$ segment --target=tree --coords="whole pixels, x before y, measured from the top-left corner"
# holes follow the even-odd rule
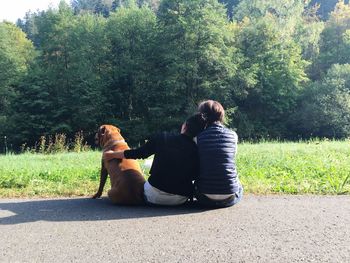
[[[17,89],[17,96],[12,102],[12,112],[8,120],[7,126],[9,131],[14,130],[18,131],[9,138],[10,143],[14,145],[17,151],[21,145],[25,144],[32,147],[40,137],[44,135],[52,135],[51,127],[53,127],[57,124],[52,116],[54,116],[54,110],[51,103],[52,101],[52,95],[47,87],[49,87],[50,83],[39,66],[34,62],[29,69],[28,74],[19,85]]]
[[[179,124],[196,109],[198,101],[208,98],[223,100],[232,88],[230,82],[236,72],[235,65],[233,61],[235,49],[233,45],[233,33],[226,17],[226,13],[223,5],[214,0],[199,0],[171,1],[166,0],[161,3],[158,11],[159,25],[159,32],[158,36],[159,50],[157,69],[157,75],[160,76],[159,89],[156,96],[163,99],[155,104],[162,112],[158,111],[158,118],[164,119],[169,128]]]
[[[71,0],[71,5],[73,9],[75,14],[80,14],[89,13],[100,14],[104,16],[104,17],[108,17],[113,8],[113,0]]]
[[[8,120],[11,110],[11,103],[16,97],[16,90],[20,82],[27,72],[29,65],[32,61],[35,55],[34,49],[32,43],[28,40],[26,38],[25,34],[18,28],[13,23],[3,22],[0,25],[0,134],[4,134],[8,125]]]
[[[39,16],[40,16],[41,12],[37,12],[31,13],[33,12],[27,11],[23,19],[18,19],[16,25],[20,28],[21,28],[23,32],[25,32],[27,38],[31,40],[33,43],[35,47],[39,47],[40,43],[39,44],[36,38],[38,33],[37,28],[35,21],[36,17]]]
[[[109,17],[111,12],[115,12],[118,8],[125,7],[129,7],[136,4],[138,7],[142,7],[143,5],[147,5],[153,10],[157,10],[160,0],[72,0],[71,5],[73,9],[75,14],[79,14],[90,13],[103,15],[105,17]]]
[[[232,19],[234,10],[237,5],[239,4],[240,0],[219,0],[220,3],[224,4],[227,10],[227,15],[229,19]]]
[[[343,64],[350,63],[350,48],[348,40],[348,33],[350,29],[350,4],[346,4],[342,1],[339,1],[336,6],[334,10],[330,15],[329,20],[325,24],[325,28],[322,33],[321,40],[320,54],[317,66],[319,70],[318,75],[322,77],[333,64]]]
[[[278,25],[283,28],[287,31],[293,31],[297,22],[298,24],[298,17],[300,17],[308,3],[308,1],[298,0],[288,0],[284,1],[274,0],[268,0],[264,1],[258,0],[241,0],[234,11],[234,18],[239,21],[241,21],[246,17],[253,21],[269,14],[275,17]]]
[[[128,7],[121,7],[109,18],[106,30],[108,39],[110,43],[110,51],[108,61],[110,68],[110,76],[108,90],[108,99],[107,103],[109,107],[108,111],[113,118],[112,122],[119,122],[116,124],[126,130],[126,135],[132,138],[135,142],[140,141],[148,129],[147,121],[149,112],[149,108],[152,103],[151,98],[154,87],[154,58],[156,55],[154,51],[155,46],[156,26],[156,17],[153,11],[148,7],[144,6],[140,8],[135,4]]]
[[[320,52],[320,42],[321,34],[324,28],[324,23],[319,18],[317,14],[320,5],[309,5],[310,1],[298,0],[292,0],[284,1],[274,0],[260,1],[258,0],[250,1],[242,0],[235,9],[234,18],[238,21],[242,21],[247,17],[253,24],[263,17],[268,16],[273,17],[275,22],[274,23],[278,28],[283,39],[292,37],[295,43],[301,47],[303,59],[307,60],[311,66],[307,69],[313,78],[317,67],[316,62]]]
[[[338,65],[340,64],[334,64],[329,70],[323,80],[315,82],[304,92],[299,101],[298,110],[294,116],[294,132],[304,138],[308,138],[316,136],[320,137],[337,138],[344,138],[350,136],[350,64]]]
[[[293,37],[280,30],[279,23],[273,15],[267,14],[266,16],[252,22],[246,19],[241,24],[241,29],[239,39],[239,47],[243,54],[245,60],[242,64],[239,70],[245,72],[250,72],[250,76],[249,87],[244,88],[245,83],[239,84],[247,91],[247,96],[237,101],[239,111],[236,114],[236,122],[238,126],[238,130],[243,137],[288,137],[288,118],[294,110],[298,96],[303,88],[303,84],[307,79],[305,72],[307,62],[302,59],[300,46],[295,43]]]
[[[312,0],[310,3],[311,6],[318,4],[320,7],[318,11],[318,15],[323,19],[321,20],[326,20],[328,19],[330,14],[333,10],[335,6],[339,0]],[[349,0],[347,0],[343,1],[347,4],[349,3]]]
[[[317,75],[319,70],[318,67],[318,61],[320,53],[320,47],[321,35],[324,29],[324,22],[320,20],[317,14],[319,9],[319,5],[314,5],[316,6],[307,7],[304,11],[299,22],[296,26],[296,31],[294,35],[294,39],[300,46],[302,50],[302,58],[308,61],[310,66],[307,68],[307,72],[310,79],[315,79],[319,77]]]
[[[74,16],[71,8],[62,2],[58,10],[49,10],[37,18],[38,33],[40,37],[41,49],[35,64],[30,68],[30,74],[21,85],[16,103],[16,112],[12,118],[14,123],[18,123],[23,133],[18,143],[26,141],[32,144],[42,135],[65,133],[70,136],[79,131],[92,132],[106,117],[104,92],[106,88],[106,76],[108,72],[106,57],[108,50],[108,44],[105,34],[105,18],[89,15]]]

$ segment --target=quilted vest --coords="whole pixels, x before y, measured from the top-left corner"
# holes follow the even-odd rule
[[[236,168],[235,157],[237,147],[238,137],[236,133],[220,124],[214,124],[210,126],[197,136],[197,142],[200,165],[200,172],[198,180],[196,182],[196,186],[201,193],[208,194],[232,194],[238,192],[240,185]]]

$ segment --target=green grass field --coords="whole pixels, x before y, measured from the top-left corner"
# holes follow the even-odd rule
[[[308,143],[274,143],[246,144],[240,145],[238,152],[238,159],[237,163],[242,182],[245,187],[246,192],[262,194],[269,193],[312,194],[350,194],[350,141],[312,141]]]
[[[300,194],[350,194],[350,141],[315,141],[307,143],[265,143],[253,144],[245,143],[239,145],[237,160],[238,171],[246,193],[266,194],[277,193]],[[27,197],[82,196],[90,196],[94,194],[98,186],[101,152],[90,151],[81,153],[65,153],[48,155],[36,154],[27,154],[0,156],[0,197]],[[146,175],[149,171],[140,163]],[[106,190],[110,187],[106,184]]]

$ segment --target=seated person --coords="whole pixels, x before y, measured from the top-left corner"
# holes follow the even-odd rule
[[[200,170],[198,179],[195,182],[195,194],[196,198],[201,205],[215,208],[232,206],[240,201],[243,194],[243,190],[237,172],[235,159],[237,148],[238,137],[236,133],[223,125],[225,111],[220,102],[209,100],[201,103],[198,108],[199,112],[203,114],[206,119],[207,124],[206,129],[197,136],[197,143],[199,156]]]
[[[174,135],[166,133],[159,134],[148,140],[146,144],[136,149],[115,152],[111,151],[105,152],[103,158],[107,160],[115,158],[120,159],[124,158],[131,159],[144,159],[154,154],[154,159],[150,171],[150,176],[148,180],[144,185],[144,195],[146,203],[160,205],[177,205],[184,204],[187,200],[193,196],[193,180],[198,176],[199,170],[198,156],[197,147],[193,139],[200,132],[204,129],[205,123],[202,114],[196,114],[186,120],[181,129],[181,134]]]

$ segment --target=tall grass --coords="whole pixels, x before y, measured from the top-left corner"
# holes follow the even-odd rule
[[[25,143],[21,147],[21,153],[32,153],[51,154],[69,152],[77,152],[77,153],[85,151],[91,150],[91,147],[87,145],[83,136],[83,132],[76,133],[73,141],[67,139],[67,136],[64,134],[58,134],[46,136],[41,136],[39,140],[34,147],[28,147]]]
[[[350,141],[312,141],[307,143],[297,143],[265,142],[256,144],[244,143],[239,145],[237,160],[238,171],[246,193],[266,194],[271,193],[306,194],[350,194]],[[77,153],[59,153],[53,154],[27,153],[16,155],[0,155],[0,197],[61,196],[91,196],[97,190],[99,178],[101,153],[96,151],[88,151]],[[149,168],[144,167],[144,162],[140,161],[142,168],[147,177]]]

